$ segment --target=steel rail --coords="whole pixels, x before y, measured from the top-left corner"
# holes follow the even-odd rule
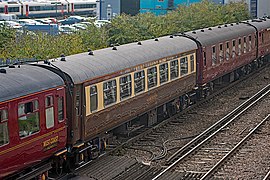
[[[166,168],[160,173],[151,180],[155,180],[162,176],[164,173],[171,169],[178,163],[193,152],[219,132],[221,130],[233,121],[247,110],[254,105],[264,97],[270,93],[270,84],[269,84],[261,90],[243,103],[216,123],[202,133],[184,146],[184,147],[179,150],[170,157],[168,161],[174,161]],[[186,153],[176,160],[175,160],[181,153]],[[208,135],[204,140],[201,139]],[[220,128],[217,130],[215,129]],[[222,124],[225,123],[224,125]]]
[[[215,165],[199,180],[202,180],[209,179],[213,172],[217,170],[225,161],[233,155],[236,151],[237,150],[241,147],[241,145],[247,141],[259,128],[269,119],[270,115],[269,113],[267,116],[267,117],[264,118],[253,130],[249,132],[249,134],[244,137],[233,149],[229,152]]]

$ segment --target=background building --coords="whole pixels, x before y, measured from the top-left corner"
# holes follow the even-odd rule
[[[192,3],[200,2],[202,0],[140,0],[140,13],[145,13],[149,12],[158,15],[166,14],[167,12],[167,11],[175,9],[179,4],[188,5]]]
[[[122,13],[133,15],[135,15],[139,13],[140,5],[140,0],[97,0],[97,15],[100,20],[106,19],[110,20],[113,17]]]
[[[251,17],[255,18],[257,17],[261,17],[266,15],[269,16],[270,14],[270,0],[244,0],[244,3],[245,1],[248,5]],[[224,4],[232,2],[242,2],[243,0],[214,0],[212,1],[220,4]]]

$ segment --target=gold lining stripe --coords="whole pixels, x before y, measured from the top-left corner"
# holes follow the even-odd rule
[[[57,133],[61,131],[67,127],[65,126],[60,128],[59,128],[55,130],[41,136],[39,136],[23,143],[21,144],[19,144],[15,146],[0,152],[0,156],[7,153],[19,148],[23,147],[24,146],[32,143],[41,139],[49,136],[55,133]]]

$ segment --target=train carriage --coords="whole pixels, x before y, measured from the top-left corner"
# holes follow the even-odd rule
[[[256,44],[255,46],[256,31],[253,27],[247,24],[237,23],[230,24],[219,26],[207,28],[186,33],[191,36],[195,39],[201,43],[201,58],[198,60],[200,64],[200,69],[199,69],[201,77],[198,82],[201,86],[210,82],[217,80],[226,74],[229,74],[235,70],[250,63],[256,59]],[[233,73],[228,79],[228,81],[232,81],[236,78]]]
[[[65,73],[73,87],[71,90],[72,96],[66,98],[71,99],[68,109],[73,107],[68,116],[71,121],[69,125],[69,143],[73,148],[86,149],[90,146],[96,145],[99,149],[101,148],[100,139],[106,132],[123,124],[123,131],[127,131],[127,122],[147,112],[145,123],[146,127],[157,123],[158,108],[160,105],[162,110],[167,111],[166,103],[171,102],[180,103],[179,97],[191,91],[196,85],[196,43],[189,39],[182,37],[169,36],[156,39],[109,48],[65,57],[60,60],[52,62],[54,66],[60,69]],[[56,71],[52,66],[45,67]],[[82,154],[85,152],[78,151]]]
[[[23,65],[19,68],[4,68],[0,69],[0,156],[0,180],[4,177],[12,179],[19,177],[23,179],[35,177],[44,173],[45,176],[52,165],[50,161],[46,161],[54,154],[59,156],[66,151],[66,132],[65,99],[65,88],[63,80],[58,76],[51,72],[45,69],[26,65]],[[21,172],[17,177],[16,172]],[[37,164],[38,168],[34,168]],[[8,176],[12,174],[12,177]]]
[[[261,18],[263,19],[252,20],[247,22],[254,26],[257,30],[258,31],[258,35],[256,36],[260,37],[258,39],[258,56],[260,57],[264,57],[268,55],[270,51],[270,19],[266,18]]]

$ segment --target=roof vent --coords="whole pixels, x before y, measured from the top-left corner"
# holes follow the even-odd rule
[[[138,40],[137,45],[141,45],[143,44],[139,41]]]
[[[221,26],[218,26],[218,28],[221,28]]]
[[[208,30],[212,30],[212,28],[208,28]]]
[[[155,38],[155,41],[159,41],[159,39],[157,38]]]
[[[0,69],[0,73],[2,73],[6,74],[6,69]]]
[[[239,25],[239,22],[236,22],[237,25]]]
[[[224,27],[228,27],[226,23],[224,26]]]
[[[90,49],[88,49],[88,55],[94,55],[93,51]]]
[[[113,50],[117,50],[117,47],[115,46],[111,49]]]
[[[196,32],[194,31],[191,33],[196,34]]]
[[[232,26],[233,26],[233,24],[229,24]]]
[[[173,38],[173,35],[170,35],[170,38]]]
[[[15,68],[15,65],[10,65],[7,67],[11,68]]]
[[[201,32],[204,32],[204,29],[201,29]]]
[[[65,55],[64,54],[60,54],[62,55],[59,57],[61,57],[60,61],[66,61]]]

